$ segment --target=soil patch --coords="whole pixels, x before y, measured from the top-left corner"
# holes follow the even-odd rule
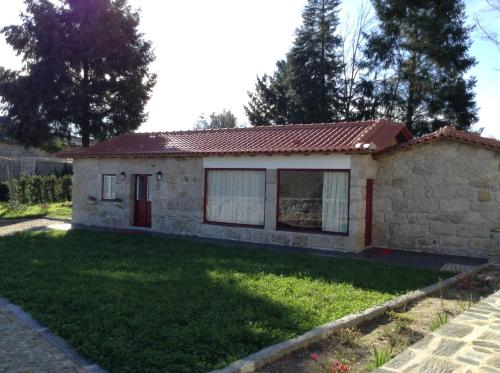
[[[383,316],[359,325],[354,328],[341,330],[324,340],[283,358],[258,370],[258,373],[340,372],[344,371],[355,372],[369,372],[374,369],[373,363],[375,354],[389,354],[394,357],[402,352],[408,347],[420,340],[435,328],[463,312],[477,302],[496,291],[500,288],[500,270],[496,268],[491,268],[475,275],[471,278],[465,277],[457,284],[420,300],[409,303],[403,308],[396,311],[390,311]],[[335,363],[337,370],[331,369]]]

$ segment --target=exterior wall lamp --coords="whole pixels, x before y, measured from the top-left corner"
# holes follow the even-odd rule
[[[125,181],[126,176],[125,172],[122,171],[120,174],[120,179],[123,181]]]
[[[157,175],[157,180],[160,181],[163,179],[163,174],[160,170],[158,173],[157,171],[156,177]]]

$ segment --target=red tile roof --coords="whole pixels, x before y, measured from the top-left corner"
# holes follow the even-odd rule
[[[394,146],[387,148],[384,152],[391,152],[411,148],[416,145],[430,143],[441,139],[445,139],[482,147],[493,151],[500,152],[500,141],[495,139],[484,137],[467,132],[459,130],[451,126],[446,126],[430,134],[415,138],[409,141],[400,143]]]
[[[349,122],[326,124],[314,124],[252,127],[246,128],[155,133],[135,133],[125,134],[113,139],[86,148],[59,153],[59,157],[74,158],[97,157],[137,156],[192,155],[258,154],[279,153],[327,153],[336,152],[353,153],[371,153],[381,151],[396,143],[396,137],[410,140],[412,136],[403,123],[396,123],[385,120]]]

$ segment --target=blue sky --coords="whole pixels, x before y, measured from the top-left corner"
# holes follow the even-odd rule
[[[229,109],[235,113],[240,122],[247,123],[243,108],[247,101],[247,91],[253,89],[256,75],[273,72],[276,61],[284,56],[293,41],[295,28],[301,23],[301,12],[306,0],[199,0],[185,1],[129,0],[132,5],[142,9],[142,30],[153,43],[158,57],[152,68],[160,76],[153,97],[148,106],[149,119],[139,131],[162,131],[191,129],[199,115]],[[471,54],[477,58],[478,64],[471,72],[478,80],[476,92],[480,120],[476,127],[485,127],[484,134],[500,138],[499,112],[500,70],[500,52],[482,39],[479,34],[474,33]],[[466,0],[469,17],[479,17],[494,30],[500,31],[499,23],[500,17],[484,11],[484,0]],[[23,9],[23,0],[9,0],[2,4],[0,19],[1,26],[19,22],[19,14]],[[0,44],[0,64],[12,68],[19,67],[19,60],[2,40]],[[353,17],[362,0],[346,0],[342,6],[341,19],[348,13]]]

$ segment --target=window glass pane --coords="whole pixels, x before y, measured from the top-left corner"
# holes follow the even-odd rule
[[[140,175],[136,176],[136,200],[137,200],[141,201],[146,200],[146,177],[141,175],[139,176]]]
[[[147,176],[147,200],[150,201],[151,201],[152,182],[151,184],[152,177],[151,176]]]
[[[279,215],[278,226],[286,228],[295,228],[321,230],[322,226],[322,205],[323,183],[323,172],[319,171],[280,171],[279,198]]]
[[[116,176],[114,175],[104,175],[103,180],[103,194],[102,198],[105,199],[115,199],[116,197],[115,190],[116,180]]]
[[[110,185],[109,184],[110,195],[110,199],[116,199],[116,194],[115,190],[116,184],[116,175],[115,177],[114,175],[109,177],[109,181]]]
[[[207,221],[215,222],[264,226],[265,186],[265,171],[241,170],[207,170],[206,217]]]

